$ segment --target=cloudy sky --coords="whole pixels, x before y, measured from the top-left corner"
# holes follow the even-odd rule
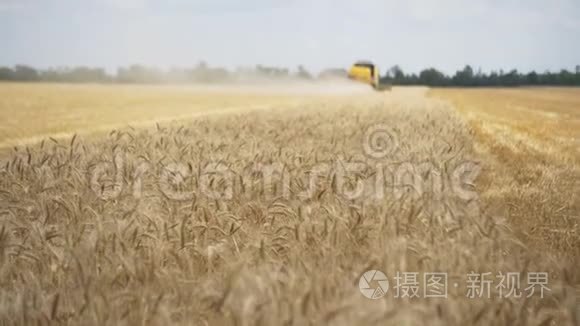
[[[300,63],[313,70],[329,67],[343,67],[358,59],[371,59],[384,68],[398,63],[408,72],[431,66],[451,73],[468,63],[483,70],[516,68],[522,71],[566,68],[572,70],[580,61],[580,1],[574,0],[256,0],[0,0],[0,65],[26,64],[42,67],[69,65],[101,66],[110,69],[133,63],[138,63],[162,67],[193,66],[203,59],[211,64],[229,67],[259,64],[295,67]]]

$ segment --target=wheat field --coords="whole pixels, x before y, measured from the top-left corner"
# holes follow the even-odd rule
[[[429,90],[422,88],[396,88],[390,93],[357,92],[347,95],[336,92],[272,91],[190,90],[182,87],[72,86],[0,84],[0,114],[4,120],[0,134],[0,317],[3,324],[130,325],[579,325],[578,292],[580,282],[579,187],[580,172],[578,144],[580,90]],[[528,272],[549,273],[549,291],[501,299],[500,287],[490,287],[488,297],[469,297],[468,276],[474,273],[513,273],[521,276],[524,289]],[[394,276],[404,273],[447,273],[447,297],[396,297]],[[390,290],[377,301],[364,297],[359,288],[361,275],[369,270],[383,271],[390,279]],[[427,283],[420,277],[416,285],[424,289]]]
[[[450,100],[468,121],[474,134],[479,157],[484,158],[489,168],[480,180],[481,194],[497,205],[501,203],[508,212],[511,223],[516,225],[525,241],[539,250],[550,252],[562,259],[578,258],[580,251],[578,216],[580,209],[580,90],[572,88],[542,88],[536,89],[470,90],[436,90],[432,94]]]

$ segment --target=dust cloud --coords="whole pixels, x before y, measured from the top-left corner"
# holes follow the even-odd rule
[[[184,89],[193,91],[206,92],[244,93],[273,95],[277,94],[284,95],[344,95],[371,94],[374,92],[373,88],[369,85],[348,80],[337,79],[333,80],[301,81],[284,81],[274,80],[270,81],[264,80],[250,82],[240,83],[208,84],[192,85],[184,86]]]

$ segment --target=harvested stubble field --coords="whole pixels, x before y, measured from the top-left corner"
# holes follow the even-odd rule
[[[0,114],[16,122],[3,126],[1,134],[5,146],[0,173],[0,316],[5,324],[53,323],[57,324],[310,325],[490,325],[577,325],[579,321],[576,290],[580,279],[579,205],[578,124],[580,92],[547,90],[484,91],[399,89],[383,94],[333,95],[259,94],[189,92],[182,89],[146,90],[123,87],[124,99],[118,92],[87,85],[83,90],[61,86],[67,93],[54,97],[54,86],[1,85]],[[493,285],[489,298],[466,298],[468,273],[519,273],[524,290],[527,272],[549,272],[549,292],[498,299],[500,289]],[[395,298],[394,277],[399,272],[448,272],[448,298],[424,298],[421,289],[419,298]],[[359,279],[366,270],[385,271],[392,286],[381,300],[366,299],[359,290]],[[368,141],[369,131],[382,131],[383,142]],[[270,178],[261,166],[284,167]],[[199,106],[190,103],[196,96],[210,104]],[[7,148],[20,138],[30,145]],[[38,138],[57,133],[61,136],[34,143]],[[365,190],[357,197],[351,194],[361,184]],[[197,106],[205,114],[187,116]],[[139,127],[119,127],[134,120]],[[355,162],[356,172],[344,173]]]

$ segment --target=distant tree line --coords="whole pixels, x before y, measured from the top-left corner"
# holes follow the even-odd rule
[[[471,66],[467,65],[463,69],[458,71],[452,76],[447,75],[434,68],[425,69],[418,74],[405,74],[399,66],[395,66],[388,70],[385,75],[381,77],[381,82],[397,85],[423,85],[441,87],[450,87],[454,86],[463,87],[497,87],[501,86],[505,87],[522,86],[580,86],[580,65],[576,65],[574,73],[564,69],[556,73],[548,71],[542,73],[538,73],[534,71],[527,73],[520,73],[516,69],[506,72],[502,70],[488,73],[484,73],[479,69],[476,73]]]
[[[134,65],[117,69],[116,73],[112,74],[101,68],[81,67],[38,69],[20,64],[13,67],[0,67],[0,81],[47,82],[96,83],[208,83],[271,80],[307,80],[345,77],[348,72],[344,69],[328,69],[315,76],[303,66],[298,66],[295,72],[285,68],[271,67],[260,65],[253,67],[239,68],[233,71],[217,67],[211,67],[204,62],[200,62],[195,68],[174,68],[167,70],[158,69],[141,65]],[[411,73],[407,74],[398,66],[394,66],[388,70],[381,77],[381,82],[396,85],[421,85],[445,87],[457,86],[462,87],[531,86],[580,86],[580,65],[576,66],[574,71],[562,70],[558,72],[547,71],[542,73],[533,72],[523,73],[513,70],[506,72],[502,70],[485,73],[480,70],[476,71],[469,65],[450,76],[434,68],[424,69],[419,73]]]
[[[193,68],[174,68],[165,70],[139,65],[134,65],[118,68],[114,74],[109,74],[104,68],[76,67],[53,68],[44,70],[22,65],[17,65],[13,67],[0,67],[0,81],[42,82],[103,83],[207,83],[269,80],[273,79],[280,80],[316,79],[304,66],[298,66],[294,72],[286,68],[271,67],[260,65],[253,67],[244,67],[231,71],[222,68],[211,67],[203,61]],[[346,76],[346,70],[330,69],[322,72],[318,78],[328,78],[334,76]]]

